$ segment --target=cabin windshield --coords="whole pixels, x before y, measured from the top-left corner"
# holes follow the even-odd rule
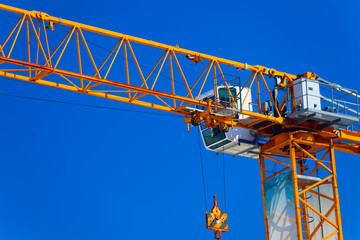
[[[231,103],[232,101],[228,90],[226,89],[228,88],[219,88],[218,91],[219,97],[219,101],[222,103]],[[234,100],[235,100],[237,96],[236,97],[237,93],[236,88],[232,87],[233,88],[229,88],[229,89]]]
[[[221,142],[214,145],[209,148],[212,149],[214,150],[223,146],[226,144],[230,143],[231,141],[227,139],[225,140],[224,140]]]
[[[207,129],[202,131],[203,136],[205,143],[206,146],[208,146],[220,141],[226,138],[225,133],[225,132],[220,130],[219,127],[220,126],[217,126],[213,128],[213,137],[211,137],[211,129]]]

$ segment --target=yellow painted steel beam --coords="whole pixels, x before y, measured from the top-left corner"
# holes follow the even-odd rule
[[[318,164],[320,164],[323,168],[327,170],[328,172],[333,173],[331,170],[332,169],[330,169],[315,157],[307,151],[300,146],[295,142],[293,144],[295,145],[297,149],[298,149],[302,152],[309,157]]]
[[[311,239],[312,239],[318,230],[322,228],[321,227],[325,221],[325,219],[322,219],[317,225],[311,233],[310,238]],[[328,211],[325,215],[325,217],[327,217],[328,218],[331,213],[335,208],[335,204],[333,204],[333,205]],[[315,194],[318,192],[313,191],[314,194],[315,192]],[[328,235],[331,236],[333,235]]]
[[[267,218],[266,211],[265,191],[266,174],[265,171],[264,155],[260,154],[259,158],[260,164],[260,171],[262,190],[263,206],[264,222],[265,228],[265,232],[266,240],[269,240],[269,230]]]
[[[277,163],[285,166],[289,168],[291,168],[291,165],[286,163],[282,161],[280,161],[276,159],[270,157],[266,155],[262,156],[273,161]]]
[[[45,86],[57,88],[70,91],[83,93],[79,90],[79,89],[73,86],[62,84],[44,80],[38,80],[34,82],[28,77],[0,71],[0,77],[6,77],[15,79],[23,81],[30,82]],[[86,94],[94,96],[113,100],[122,102],[126,102],[129,103],[129,99],[122,97],[110,94],[99,92],[91,91],[87,91]],[[134,101],[131,103],[137,105],[164,111],[177,113],[173,111],[173,109],[168,107],[155,104],[141,101]]]
[[[300,203],[301,202],[308,207],[314,212],[318,215],[323,219],[324,219],[335,228],[338,230],[339,230],[337,225],[330,220],[324,215],[308,203],[304,200],[300,198],[299,199]]]
[[[54,23],[65,25],[67,26],[80,28],[80,29],[104,35],[117,38],[124,38],[130,41],[153,47],[160,48],[166,50],[171,50],[177,53],[188,55],[200,56],[203,59],[209,60],[228,65],[256,72],[260,72],[266,75],[277,76],[283,77],[287,76],[293,80],[297,78],[297,75],[290,74],[275,70],[276,69],[270,69],[263,66],[257,65],[250,65],[246,63],[243,63],[213,56],[185,49],[178,47],[160,43],[124,34],[87,25],[64,19],[58,17],[54,17],[42,12],[38,11],[29,11],[17,8],[2,4],[0,4],[0,9],[17,13],[22,14],[26,14],[36,19],[46,21],[50,21]]]
[[[338,231],[337,236],[338,234],[338,240],[343,240],[342,224],[341,219],[340,209],[339,196],[338,190],[337,177],[335,161],[335,157],[333,140],[331,138],[330,143],[329,152],[330,152],[329,156],[332,172],[333,170],[333,181],[332,185],[334,201],[335,209],[335,214],[336,220],[338,227]]]
[[[79,79],[83,79],[111,86],[116,87],[132,90],[136,90],[140,92],[147,93],[158,96],[179,100],[183,101],[190,102],[197,105],[207,107],[208,103],[204,101],[187,98],[178,95],[174,95],[146,88],[142,88],[132,85],[130,85],[114,81],[99,78],[82,74],[77,73],[59,69],[47,67],[43,66],[18,60],[6,58],[0,56],[0,61],[16,64],[22,66],[26,66],[40,69],[44,71],[50,72],[67,76]]]
[[[298,194],[301,195],[301,194],[306,192],[311,189],[324,183],[328,180],[334,176],[332,175],[331,175],[327,176],[328,177],[322,179],[322,180],[315,183],[311,185],[305,189],[299,192]]]
[[[302,211],[303,223],[307,223],[310,222],[309,219],[308,208],[303,205],[302,206]],[[310,229],[309,224],[303,224],[303,229],[305,237],[304,239],[310,239]],[[298,161],[298,171],[300,175],[305,175],[304,162],[302,161]],[[306,199],[306,193],[302,193],[300,197],[304,199]],[[307,186],[301,186],[301,184],[298,184],[301,190],[305,190],[303,189]],[[300,195],[300,192],[299,193]]]
[[[358,144],[360,144],[360,134],[359,132],[355,132],[342,129],[338,129],[333,131],[336,136],[336,140],[343,140],[351,142]]]
[[[303,240],[301,214],[300,215],[301,208],[299,200],[302,200],[300,199],[298,191],[299,189],[297,177],[298,176],[297,172],[297,168],[296,157],[295,146],[291,143],[293,143],[294,138],[292,134],[290,134],[289,137],[289,152],[291,163],[291,175],[293,183],[294,198],[295,212],[296,224],[298,240]]]

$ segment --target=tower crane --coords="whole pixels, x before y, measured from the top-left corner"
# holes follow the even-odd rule
[[[55,17],[43,12],[25,10],[1,4],[0,9],[18,15],[18,21],[8,32],[1,30],[0,41],[0,76],[18,80],[150,108],[182,115],[189,131],[191,125],[198,127],[207,150],[258,160],[260,166],[266,239],[312,240],[323,239],[343,239],[335,159],[335,150],[360,155],[360,133],[352,126],[359,121],[359,96],[355,90],[348,89],[323,79],[314,73],[292,74],[263,66],[247,64],[140,38]],[[106,56],[102,57],[92,52],[88,42],[91,37],[101,39],[102,44],[112,49]],[[185,65],[191,65],[201,70],[195,77],[186,74]],[[207,216],[224,216],[218,208],[214,197],[214,212],[208,211]],[[152,62],[152,68],[146,72],[140,62]],[[151,52],[152,59],[142,59],[142,51]],[[221,237],[221,229],[216,229],[215,224],[212,228]],[[242,79],[233,74],[241,69]],[[169,75],[166,79],[159,80],[164,74]],[[54,34],[61,28],[63,34]],[[71,66],[65,64],[71,60]]]

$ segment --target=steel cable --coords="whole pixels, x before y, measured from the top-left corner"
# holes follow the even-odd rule
[[[204,198],[205,202],[205,206],[206,210],[208,210],[206,194],[206,190],[205,181],[204,170],[202,154],[202,150],[201,146],[202,148],[201,142],[200,129],[198,132],[199,148],[200,157],[201,165],[202,176],[203,186]]]

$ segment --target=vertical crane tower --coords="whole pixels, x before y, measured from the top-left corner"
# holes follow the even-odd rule
[[[353,131],[352,125],[359,121],[359,108],[357,92],[329,82],[310,72],[295,75],[262,66],[238,62],[147,40],[51,16],[42,12],[24,10],[0,4],[0,9],[19,17],[13,26],[3,26],[0,30],[0,76],[52,87],[183,115],[189,131],[189,125],[199,126],[207,149],[239,156],[258,159],[260,166],[266,239],[316,240],[321,239],[343,239],[334,150],[355,154],[359,154],[360,133]],[[111,49],[105,57],[98,56],[92,52],[88,39],[92,37],[104,38],[103,47]],[[152,52],[153,66],[146,74],[142,65],[142,48]],[[202,69],[197,76],[188,76],[185,70],[190,63],[195,63],[197,69]],[[247,75],[241,82],[238,77],[224,73],[238,69]],[[162,77],[165,73],[168,77],[164,81]],[[62,34],[57,34],[58,28],[62,30]],[[117,64],[121,59],[121,70]]]

